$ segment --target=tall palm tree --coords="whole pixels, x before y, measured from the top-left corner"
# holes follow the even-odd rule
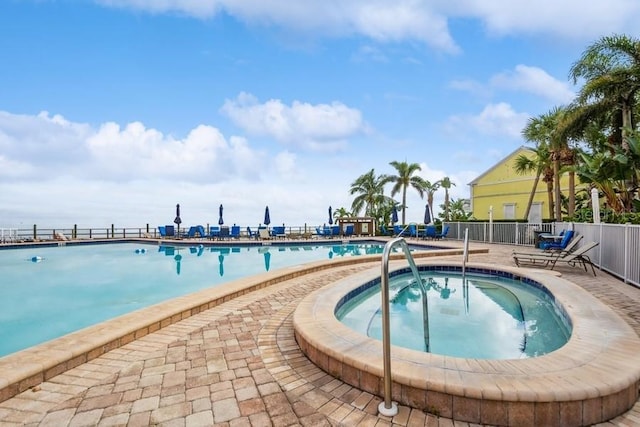
[[[393,183],[393,186],[391,190],[391,197],[395,196],[397,193],[402,192],[402,200],[401,204],[402,212],[402,223],[405,224],[406,214],[406,196],[408,187],[412,187],[423,197],[425,182],[421,177],[415,174],[421,170],[419,163],[410,163],[393,161],[389,164],[396,169],[397,173],[396,175],[384,175],[380,178],[384,184]]]
[[[524,175],[535,171],[535,177],[524,215],[525,220],[529,219],[529,215],[541,176],[548,177],[552,179],[553,172],[550,166],[550,159],[546,143],[539,143],[536,147],[531,149],[535,156],[531,157],[524,154],[519,155],[515,160],[515,171],[517,174]],[[549,204],[550,208],[549,215],[553,217],[552,198],[552,192],[548,190]],[[547,182],[552,182],[547,178]]]
[[[555,107],[548,112],[536,117],[530,118],[522,133],[527,141],[534,142],[539,146],[542,144],[546,145],[553,170],[553,184],[551,188],[553,192],[553,201],[550,203],[551,215],[557,221],[562,221],[562,207],[560,202],[562,198],[560,183],[560,175],[563,156],[569,156],[563,153],[569,151],[567,139],[564,134],[559,131],[561,123],[565,116],[567,109],[564,107]],[[576,200],[574,195],[571,200]],[[575,191],[571,189],[573,195]]]
[[[384,203],[385,199],[384,192],[384,183],[380,177],[376,175],[374,169],[371,169],[368,173],[364,174],[359,177],[351,184],[350,195],[357,194],[352,203],[351,209],[354,215],[358,215],[363,208],[364,208],[366,216],[373,216],[375,210],[378,204]]]
[[[576,99],[575,104],[592,107],[581,111],[593,115],[594,110],[606,112],[615,112],[613,120],[621,124],[613,126],[615,133],[613,142],[619,144],[626,150],[628,149],[627,130],[634,129],[634,122],[633,111],[638,102],[637,94],[640,89],[640,39],[634,38],[624,35],[604,36],[586,48],[580,58],[572,65],[569,75],[575,83],[583,78],[585,82]]]
[[[450,220],[450,209],[449,190],[456,184],[451,181],[449,177],[445,177],[438,181],[439,186],[445,190],[444,208],[445,210],[444,217],[445,222]]]
[[[436,191],[440,188],[440,184],[439,182],[431,183],[430,181],[426,180],[425,179],[424,191],[426,192],[427,198],[427,202],[429,206],[431,217],[431,218],[435,218],[433,210],[434,195]]]

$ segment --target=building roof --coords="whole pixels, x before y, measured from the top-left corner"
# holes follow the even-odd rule
[[[480,180],[499,166],[503,164],[510,158],[522,151],[532,152],[533,150],[530,148],[525,146],[521,146],[497,162],[491,167],[481,174],[475,179],[468,183],[468,185],[475,185]]]

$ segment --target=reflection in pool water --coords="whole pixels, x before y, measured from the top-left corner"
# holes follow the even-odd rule
[[[549,294],[541,288],[518,280],[479,274],[467,274],[464,278],[458,272],[421,272],[423,286],[418,285],[409,273],[390,277],[390,320],[392,344],[411,349],[458,357],[490,359],[510,359],[543,355],[559,348],[568,341],[571,329],[569,322]],[[354,297],[343,301],[336,310],[336,316],[345,324],[356,330],[373,338],[381,339],[381,306],[379,280],[377,286],[372,285]],[[428,302],[428,309],[424,310],[425,295]]]
[[[221,285],[229,281],[294,265],[327,259],[334,256],[350,256],[381,252],[381,244],[363,242],[358,244],[334,245],[304,244],[298,245],[239,246],[223,245],[212,246],[200,244],[186,245],[147,245],[139,243],[90,244],[45,247],[41,246],[1,250],[0,262],[0,356],[13,352],[126,313],[202,289]]]

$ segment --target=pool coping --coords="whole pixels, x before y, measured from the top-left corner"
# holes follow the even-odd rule
[[[142,337],[240,296],[304,275],[341,266],[380,261],[382,255],[376,254],[307,263],[228,282],[221,286],[206,289],[196,292],[126,314],[0,358],[0,403],[53,377]],[[414,258],[454,255],[462,255],[464,251],[458,247],[414,253]],[[488,253],[488,249],[479,248],[468,251],[472,253]],[[404,254],[392,254],[390,259],[402,259]],[[128,241],[142,241],[149,242],[149,239],[124,239]],[[118,243],[121,241],[111,239],[108,243]],[[199,242],[182,242],[186,244]],[[380,241],[383,245],[387,241]],[[305,241],[296,241],[300,244]]]
[[[535,425],[550,425],[551,413],[560,417],[560,425],[590,425],[608,420],[627,411],[637,402],[640,383],[640,340],[633,329],[610,308],[582,288],[554,274],[526,269],[469,262],[468,266],[481,269],[496,269],[531,279],[544,285],[564,308],[573,326],[572,336],[565,346],[544,356],[514,360],[494,360],[468,359],[431,354],[392,346],[392,397],[394,401],[446,417],[466,422],[496,425],[517,425],[535,420]],[[328,373],[353,386],[376,395],[384,396],[382,343],[350,329],[335,318],[334,311],[339,301],[349,292],[376,277],[377,272],[372,269],[351,276],[314,292],[301,301],[293,316],[296,340],[307,357]],[[438,265],[462,266],[455,262],[438,263]],[[399,263],[391,263],[395,269]]]

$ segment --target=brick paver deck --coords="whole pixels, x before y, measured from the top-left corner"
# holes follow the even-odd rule
[[[376,415],[380,398],[356,389],[328,375],[307,360],[295,342],[292,323],[292,314],[298,302],[315,289],[376,264],[366,263],[318,272],[292,279],[239,297],[152,333],[60,374],[0,404],[0,426],[186,426],[337,426],[466,426],[470,425],[400,406],[398,415],[392,418]],[[566,266],[557,268],[569,280],[582,286],[614,309],[640,334],[640,290],[600,271],[597,278],[580,270]],[[491,245],[489,254],[474,254],[472,261],[512,265],[509,255],[513,247]],[[636,403],[631,411],[603,425],[610,426],[640,426],[640,404]]]

